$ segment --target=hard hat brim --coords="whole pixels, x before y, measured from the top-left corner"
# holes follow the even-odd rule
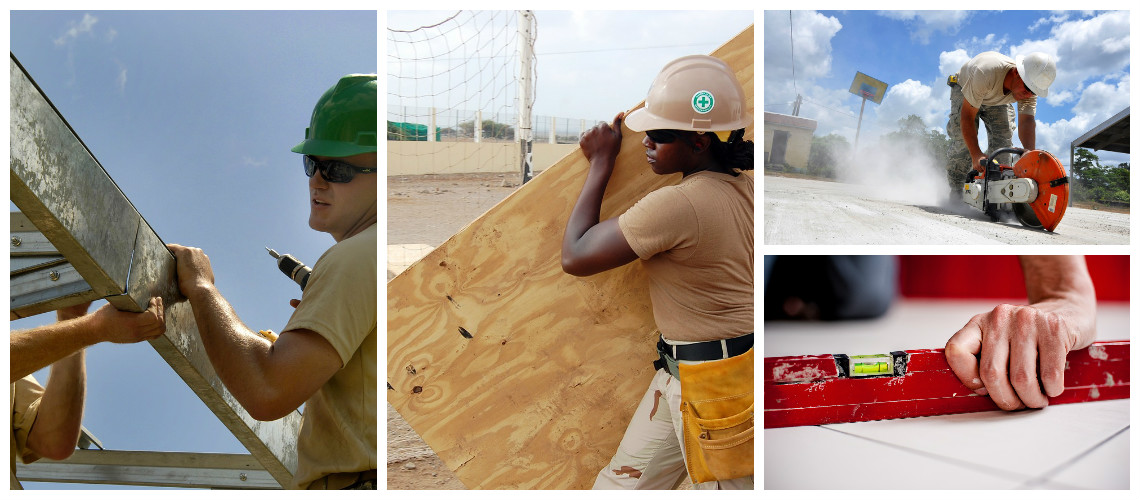
[[[747,127],[752,124],[752,116],[746,110],[736,122],[718,126],[714,129],[694,127],[691,122],[685,122],[667,119],[653,114],[644,107],[635,110],[626,116],[625,123],[630,130],[637,132],[642,132],[648,130],[661,130],[666,129],[705,132],[727,130],[735,130]]]
[[[373,153],[377,152],[377,146],[364,146],[338,141],[311,139],[307,139],[298,144],[291,149],[292,152],[309,155],[336,157],[344,157],[367,153]]]

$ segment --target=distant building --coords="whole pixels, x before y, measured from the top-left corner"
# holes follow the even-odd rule
[[[764,127],[765,139],[764,144],[765,164],[784,164],[801,169],[806,169],[810,152],[814,131],[817,127],[817,122],[807,118],[768,112],[764,112]]]

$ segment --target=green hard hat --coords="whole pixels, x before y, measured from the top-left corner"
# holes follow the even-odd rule
[[[320,97],[312,113],[310,125],[305,129],[305,139],[290,150],[297,153],[322,156],[341,157],[377,151],[377,74],[351,74],[343,77]]]

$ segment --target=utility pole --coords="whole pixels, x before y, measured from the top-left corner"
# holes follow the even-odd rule
[[[518,41],[520,65],[519,74],[518,103],[518,117],[517,136],[520,146],[520,153],[522,178],[521,182],[525,183],[533,177],[532,162],[533,135],[531,114],[533,106],[533,75],[534,59],[533,46],[535,38],[535,26],[533,10],[519,10],[518,15]]]

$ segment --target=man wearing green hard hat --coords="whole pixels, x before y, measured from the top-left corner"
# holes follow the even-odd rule
[[[292,487],[300,489],[377,489],[376,459],[377,245],[377,75],[346,75],[318,99],[303,141],[291,150],[301,154],[309,185],[310,228],[331,234],[337,243],[320,257],[303,289],[302,299],[290,301],[296,310],[275,342],[247,328],[215,286],[210,260],[201,249],[168,244],[176,259],[180,291],[190,300],[207,355],[223,383],[253,418],[265,421],[279,419],[305,404],[302,426],[297,441],[298,462]]]

